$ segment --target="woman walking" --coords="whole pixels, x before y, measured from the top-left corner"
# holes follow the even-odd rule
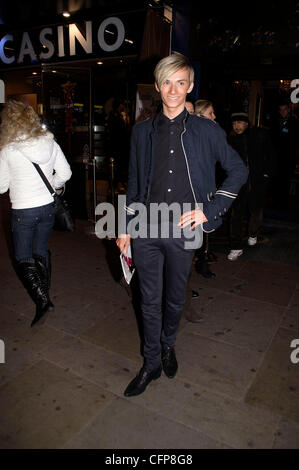
[[[33,108],[17,101],[10,101],[5,104],[1,114],[0,137],[0,193],[5,193],[8,189],[12,206],[11,225],[17,273],[36,306],[36,313],[31,326],[45,319],[45,314],[54,307],[49,297],[50,277],[50,254],[48,250],[48,242],[54,222],[53,205],[53,198],[33,164],[38,164],[53,187],[57,189],[62,187],[71,176],[71,169],[61,149],[54,139],[53,135],[45,129]]]

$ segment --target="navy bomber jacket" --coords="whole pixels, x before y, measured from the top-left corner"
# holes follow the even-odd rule
[[[227,211],[237,195],[241,187],[247,182],[248,172],[246,167],[238,154],[227,142],[225,133],[218,124],[207,118],[191,115],[186,111],[184,122],[184,129],[181,135],[182,148],[185,156],[191,189],[196,203],[202,203],[204,213],[208,221],[201,225],[205,232],[212,232],[221,225],[223,216]],[[141,203],[146,205],[149,196],[153,174],[156,143],[157,139],[157,117],[136,124],[132,129],[128,184],[125,207],[127,224],[135,215],[134,203]],[[218,160],[228,176],[217,190],[215,180],[215,165]]]

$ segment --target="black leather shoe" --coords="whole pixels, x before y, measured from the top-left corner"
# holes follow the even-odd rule
[[[163,370],[167,377],[169,378],[173,378],[176,374],[178,369],[178,365],[175,353],[174,348],[166,347],[164,347],[162,351],[162,362]]]
[[[125,396],[128,397],[135,396],[140,394],[144,392],[147,386],[152,380],[156,380],[157,379],[161,376],[162,369],[161,365],[159,368],[149,372],[143,366],[137,376],[130,382],[124,393]]]

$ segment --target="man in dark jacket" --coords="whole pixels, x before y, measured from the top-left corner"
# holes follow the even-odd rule
[[[279,112],[278,117],[272,128],[272,136],[277,154],[277,174],[275,179],[274,192],[274,201],[276,206],[285,210],[288,206],[288,202],[290,190],[290,182],[295,173],[296,167],[296,152],[298,148],[299,122],[297,118],[291,114],[290,106],[288,102],[279,103]]]
[[[233,261],[243,254],[242,229],[247,207],[250,213],[248,246],[254,246],[257,242],[257,236],[263,220],[263,211],[267,190],[269,180],[273,177],[275,170],[275,151],[268,132],[260,128],[250,128],[247,114],[242,112],[232,114],[232,121],[233,133],[229,136],[228,140],[230,144],[239,154],[247,167],[249,171],[249,177],[246,183],[241,189],[231,208],[230,227],[230,246],[231,250],[228,255],[228,259]]]
[[[247,178],[247,170],[237,153],[228,145],[221,129],[216,123],[190,115],[185,108],[186,95],[193,89],[194,71],[187,59],[180,54],[176,53],[161,60],[157,65],[154,72],[156,89],[161,93],[163,109],[156,117],[136,124],[132,130],[128,186],[125,209],[127,214],[127,222],[117,241],[117,245],[122,252],[126,253],[132,237],[133,258],[138,274],[142,298],[141,303],[144,327],[144,365],[138,374],[130,383],[124,392],[125,396],[133,396],[143,393],[149,383],[161,375],[162,367],[167,378],[174,378],[178,368],[174,347],[180,319],[184,308],[187,281],[195,249],[199,246],[202,239],[201,226],[204,231],[212,231],[221,225],[222,218]],[[216,191],[215,178],[215,162],[219,160],[227,173],[227,177],[220,188]],[[139,226],[140,235],[136,237],[136,214],[142,212],[143,207],[146,219]],[[160,220],[151,214],[157,206],[168,209],[168,213],[161,209]],[[162,316],[162,302],[163,282],[165,286],[165,308]],[[140,228],[142,224],[146,231],[145,236]],[[172,212],[174,206],[180,210]]]

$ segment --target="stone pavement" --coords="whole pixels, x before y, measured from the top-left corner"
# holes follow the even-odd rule
[[[126,291],[114,278],[117,274],[110,271],[111,260],[118,257],[118,252],[111,253],[111,243],[101,241],[94,236],[88,222],[78,221],[76,233],[53,232],[50,244],[53,266],[52,299],[56,306],[44,325],[35,329],[29,327],[35,308],[12,269],[7,242],[10,238],[2,227],[0,233],[1,277],[0,311],[0,337],[5,343],[5,364],[0,364],[0,449],[24,448],[147,449],[268,449],[299,448],[299,365],[291,362],[291,341],[299,338],[299,265],[265,260],[249,251],[236,262],[227,261],[224,253],[217,252],[218,260],[211,266],[218,277],[208,281],[193,272],[192,285],[201,296],[191,301],[202,317],[202,323],[192,324],[182,318],[176,346],[179,368],[177,375],[172,381],[163,376],[149,385],[145,393],[136,398],[125,398],[122,392],[141,366],[139,329],[133,307]],[[7,211],[2,208],[2,226],[7,226]]]

